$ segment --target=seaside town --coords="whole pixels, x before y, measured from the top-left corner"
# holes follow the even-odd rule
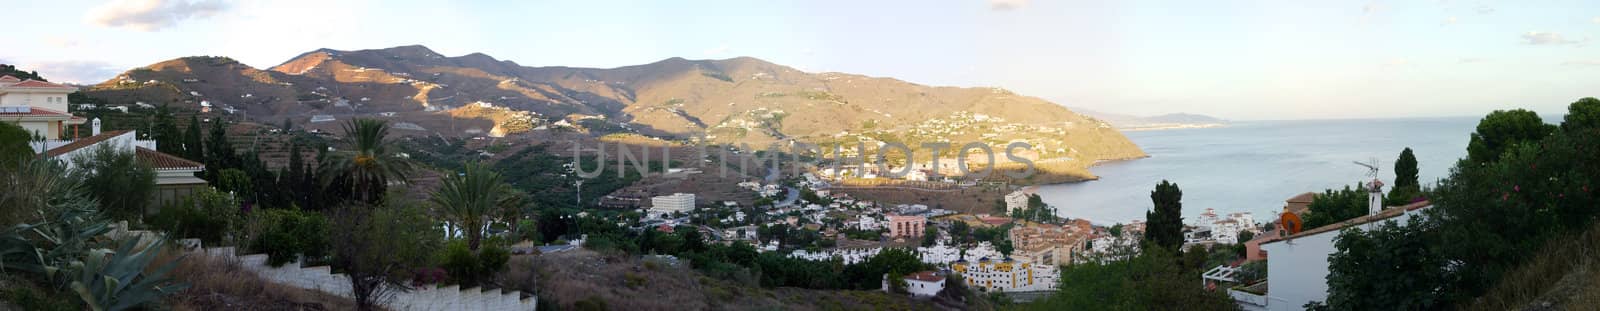
[[[0,60],[0,310],[977,310],[1531,310],[1600,310],[1600,100],[1593,97],[1600,70],[1589,39],[1600,34],[1600,3],[1495,4],[1445,1],[1378,3],[1066,3],[1019,0],[925,3],[431,2],[389,1],[86,0],[15,3]]]

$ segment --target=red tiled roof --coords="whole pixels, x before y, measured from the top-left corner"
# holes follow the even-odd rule
[[[914,280],[926,282],[936,282],[941,281],[945,279],[945,277],[937,275],[934,271],[923,271],[915,273],[906,275],[903,279],[910,280]]]
[[[53,115],[62,116],[72,116],[68,113],[62,112],[36,107],[30,107],[29,112],[25,114],[21,113],[0,113],[0,114],[7,115],[35,116],[49,116]]]
[[[201,169],[205,166],[200,163],[157,151],[141,147],[136,147],[136,155],[139,161],[143,162],[158,170],[191,169]]]
[[[1333,231],[1337,231],[1345,227],[1375,222],[1384,220],[1402,215],[1407,212],[1432,206],[1431,202],[1425,200],[1401,206],[1389,207],[1381,211],[1376,214],[1366,215],[1303,231],[1289,236],[1281,237],[1271,240],[1262,241],[1260,244],[1268,244],[1280,241],[1287,240]]]
[[[72,142],[47,151],[45,154],[48,157],[55,157],[80,149],[100,143],[114,137],[130,132],[127,130],[118,130],[106,132],[96,135],[75,140]]]
[[[34,80],[29,79],[16,84],[11,85],[10,87],[23,87],[46,88],[70,88],[72,87],[59,84],[42,81]]]
[[[0,82],[4,82],[21,81],[21,80],[13,76],[9,75],[3,75],[5,76],[0,76]]]

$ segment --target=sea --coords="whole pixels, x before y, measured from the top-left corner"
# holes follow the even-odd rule
[[[1234,122],[1224,127],[1129,131],[1123,133],[1148,154],[1149,158],[1101,163],[1089,169],[1101,179],[1085,182],[1039,186],[1038,193],[1046,203],[1054,206],[1062,217],[1089,220],[1097,224],[1123,223],[1143,219],[1152,206],[1149,194],[1162,179],[1177,184],[1182,192],[1182,207],[1186,223],[1208,209],[1213,209],[1220,215],[1236,212],[1249,212],[1259,221],[1275,218],[1287,199],[1297,194],[1351,186],[1370,178],[1368,169],[1354,162],[1369,163],[1376,159],[1380,170],[1377,177],[1389,184],[1394,180],[1393,163],[1404,148],[1411,147],[1419,163],[1419,181],[1426,187],[1447,176],[1451,167],[1466,154],[1466,146],[1478,120],[1472,117],[1444,118],[1338,120],[1258,121]]]

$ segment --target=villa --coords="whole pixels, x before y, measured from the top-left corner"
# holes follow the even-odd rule
[[[76,136],[76,125],[84,124],[86,119],[71,115],[68,111],[68,95],[78,89],[69,86],[36,80],[23,80],[8,75],[0,77],[0,121],[14,123],[31,133],[50,139]],[[68,130],[67,125],[73,125],[72,129]]]

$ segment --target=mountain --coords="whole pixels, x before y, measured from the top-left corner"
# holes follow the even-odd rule
[[[749,57],[714,60],[692,60],[675,57],[647,64],[614,68],[530,67],[478,53],[450,57],[417,45],[381,49],[346,51],[319,48],[262,71],[226,57],[184,57],[130,70],[88,89],[89,95],[115,102],[163,103],[198,109],[204,103],[260,120],[303,119],[315,115],[349,116],[384,115],[418,123],[437,131],[449,116],[488,119],[495,123],[491,134],[512,135],[558,124],[571,124],[597,134],[621,131],[661,137],[687,138],[701,136],[708,141],[757,145],[793,140],[826,143],[897,141],[916,147],[920,142],[945,141],[962,142],[983,141],[998,145],[1017,140],[1032,142],[1039,158],[1071,158],[1085,161],[1142,157],[1143,152],[1110,126],[1047,101],[1001,89],[924,86],[895,79],[843,73],[811,73]]]
[[[1174,113],[1151,116],[1137,116],[1096,111],[1076,107],[1074,110],[1110,124],[1118,129],[1127,130],[1141,130],[1175,128],[1217,127],[1227,125],[1229,121],[1211,116],[1185,113]]]

